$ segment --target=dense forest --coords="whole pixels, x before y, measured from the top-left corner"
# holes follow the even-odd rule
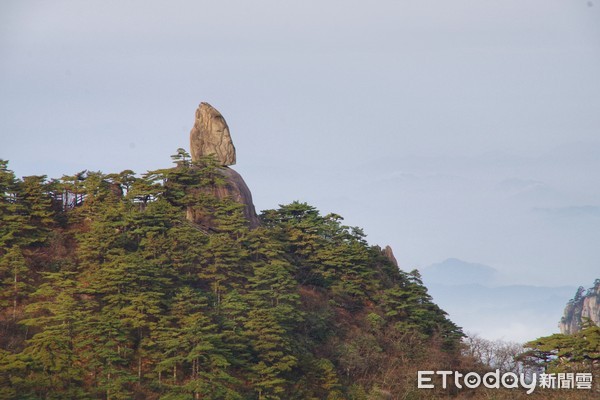
[[[148,172],[140,176],[129,170],[110,174],[86,171],[50,180],[45,176],[16,177],[5,160],[0,162],[0,399],[429,399],[460,395],[455,387],[445,391],[418,390],[416,383],[418,370],[490,370],[499,357],[482,362],[481,343],[466,350],[462,332],[431,299],[417,271],[403,272],[380,247],[369,245],[361,228],[345,226],[339,214],[323,215],[311,205],[296,202],[260,213],[260,227],[250,230],[238,203],[215,198],[210,189],[223,184],[216,163],[209,157],[193,163],[181,149],[173,158],[175,167]],[[532,342],[526,357],[538,366],[543,362],[537,344]],[[207,225],[197,225],[185,217],[191,213],[202,216]],[[515,390],[502,397],[498,391],[491,398],[517,398]],[[545,355],[547,364],[552,357],[549,347]]]
[[[361,229],[345,226],[338,214],[321,215],[314,207],[298,202],[261,212],[261,227],[250,230],[237,202],[215,199],[206,188],[220,184],[215,163],[209,158],[191,164],[184,151],[173,156],[176,167],[148,172],[139,178],[131,171],[109,174],[85,171],[49,181],[46,176],[30,176],[17,179],[5,160],[0,163],[0,399],[362,399],[373,393],[405,393],[413,388],[419,366],[451,367],[460,350],[461,331],[432,301],[417,272],[402,272],[377,246],[369,246]],[[210,217],[210,226],[198,226],[185,219],[189,209]]]

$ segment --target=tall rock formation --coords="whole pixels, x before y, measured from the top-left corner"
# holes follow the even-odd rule
[[[207,103],[202,102],[196,111],[194,125],[190,133],[190,150],[193,161],[200,161],[203,157],[212,155],[220,166],[219,171],[226,183],[221,186],[216,186],[208,190],[219,199],[229,198],[244,205],[244,214],[251,228],[258,228],[259,222],[253,203],[250,190],[239,173],[227,166],[236,164],[236,153],[226,121],[219,111]],[[204,216],[196,215],[191,208],[188,212],[188,220],[207,226],[211,224]]]
[[[190,149],[192,160],[197,160],[204,156],[213,155],[218,162],[223,166],[235,165],[236,161],[236,155],[235,148],[231,139],[229,128],[221,113],[208,103],[202,102],[196,111],[194,125],[190,133]]]
[[[600,279],[596,279],[594,286],[586,291],[583,287],[579,288],[574,298],[569,301],[564,311],[564,315],[561,319],[559,326],[561,333],[566,334],[572,334],[581,330],[582,326],[588,319],[595,324],[600,326]]]
[[[392,249],[391,246],[387,245],[382,251],[383,254],[394,266],[399,267],[399,265],[396,258],[395,257]]]

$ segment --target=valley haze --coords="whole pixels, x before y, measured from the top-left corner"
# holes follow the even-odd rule
[[[421,270],[423,280],[435,302],[447,312],[451,320],[466,329],[468,335],[474,334],[492,340],[499,340],[523,343],[533,338],[559,332],[558,325],[566,304],[575,294],[577,287],[564,285],[552,287],[535,285],[506,284],[507,279],[502,277],[495,269],[485,265],[470,263],[456,259],[448,259],[443,262],[431,265]]]

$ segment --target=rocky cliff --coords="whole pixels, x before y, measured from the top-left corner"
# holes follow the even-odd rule
[[[251,192],[240,174],[228,166],[236,163],[236,151],[232,141],[228,125],[221,113],[209,104],[202,102],[196,111],[194,124],[190,133],[190,150],[192,161],[199,162],[205,157],[212,156],[220,167],[218,171],[226,184],[210,188],[211,193],[220,199],[229,198],[244,205],[243,212],[251,228],[258,227],[259,221],[252,200]],[[186,217],[193,222],[203,225],[211,225],[203,216],[195,214],[190,208]]]
[[[580,331],[585,324],[590,321],[596,325],[600,326],[600,279],[596,279],[594,286],[586,291],[582,286],[578,289],[574,298],[569,301],[564,311],[564,315],[561,319],[559,326],[561,333],[566,334],[572,334]]]

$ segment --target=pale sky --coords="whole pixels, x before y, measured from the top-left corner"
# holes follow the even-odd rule
[[[324,213],[336,212],[346,217],[346,223],[364,228],[371,244],[391,245],[403,269],[423,267],[451,257],[492,266],[513,282],[528,284],[590,286],[600,273],[600,2],[554,0],[274,1],[5,1],[0,2],[0,155],[18,175],[45,174],[53,178],[87,169],[113,173],[129,168],[139,173],[168,166],[177,147],[187,147],[195,109],[202,100],[210,103],[226,117],[237,151],[238,165],[234,166],[251,188],[258,211],[296,200],[309,202]]]

